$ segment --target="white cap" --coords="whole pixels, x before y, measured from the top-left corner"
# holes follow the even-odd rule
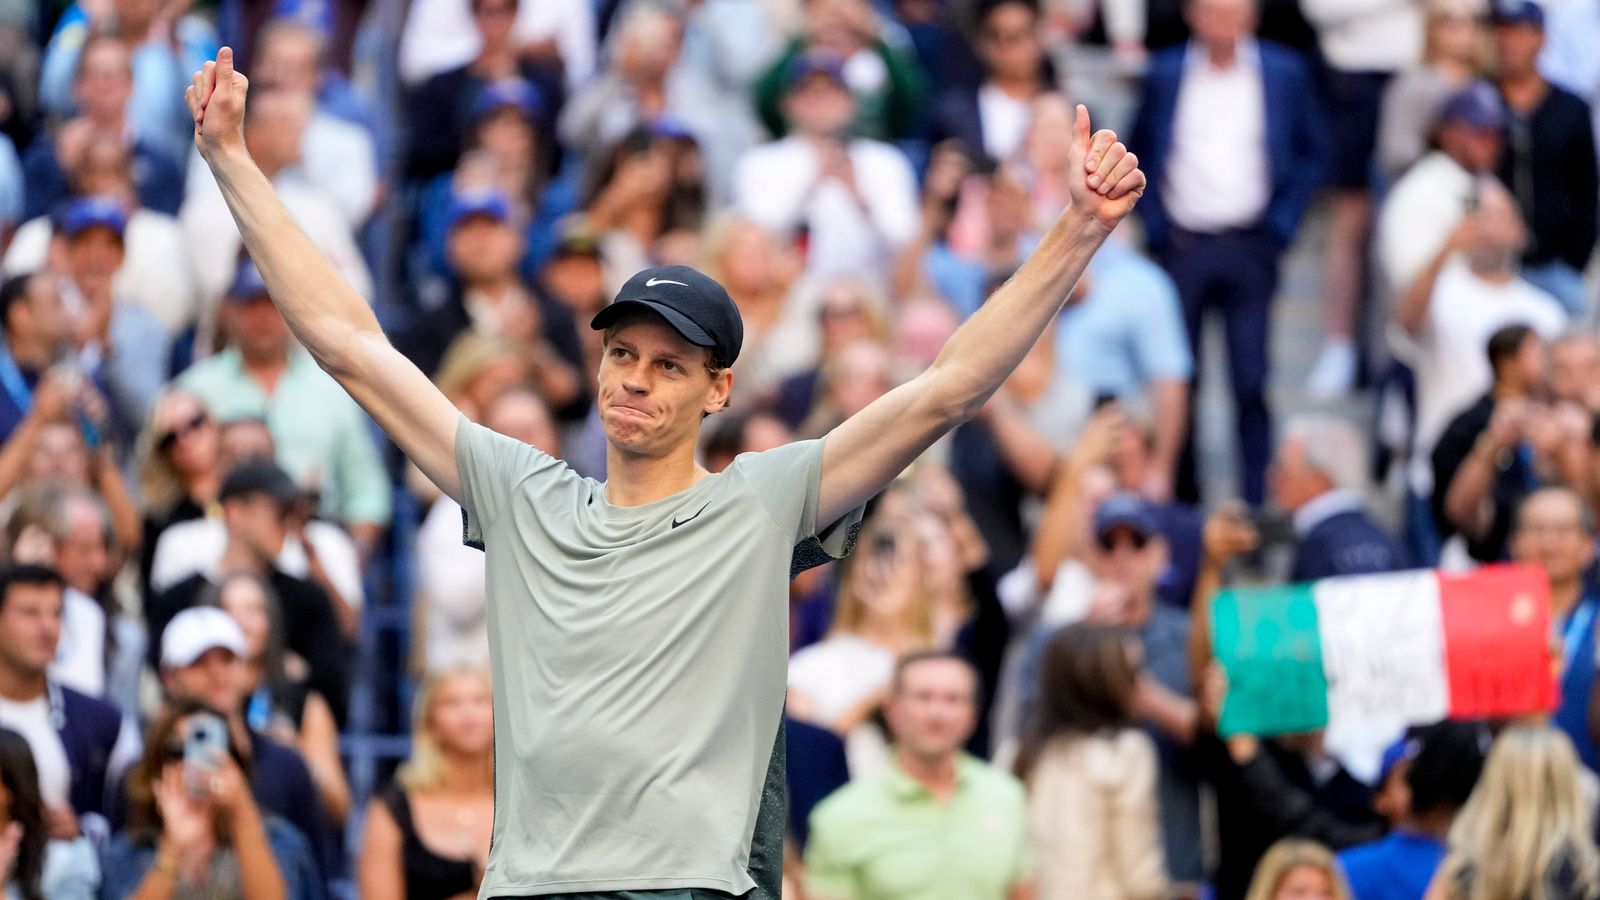
[[[161,665],[163,669],[182,668],[191,665],[208,651],[215,648],[226,648],[239,657],[246,654],[245,638],[236,620],[221,608],[205,606],[186,609],[176,615],[165,628],[161,644]]]

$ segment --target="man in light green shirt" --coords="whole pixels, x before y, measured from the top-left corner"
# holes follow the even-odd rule
[[[178,377],[177,385],[200,396],[217,422],[255,417],[264,420],[275,438],[277,462],[301,485],[321,491],[320,516],[346,524],[364,551],[370,551],[391,514],[391,494],[387,475],[364,413],[348,394],[294,341],[253,264],[245,260],[225,299],[224,317],[230,337],[229,348],[192,366]]]
[[[1018,780],[961,752],[976,722],[977,677],[969,663],[954,654],[933,652],[907,656],[900,662],[885,711],[897,742],[892,762],[886,772],[851,782],[824,800],[813,812],[805,861],[806,892],[811,900],[1017,900],[1035,896],[1025,793]]]

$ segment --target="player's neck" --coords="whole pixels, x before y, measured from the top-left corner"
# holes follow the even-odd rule
[[[614,446],[607,446],[607,479],[605,487],[605,499],[614,506],[638,506],[671,496],[692,486],[708,474],[696,461],[692,444],[660,458],[624,453]]]

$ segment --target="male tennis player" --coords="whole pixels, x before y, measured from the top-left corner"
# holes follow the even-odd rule
[[[470,422],[387,341],[365,300],[349,288],[293,222],[244,148],[241,129],[247,85],[224,47],[186,92],[198,146],[236,219],[250,253],[294,334],[427,475],[466,510],[466,538],[486,548],[496,736],[496,816],[481,898],[570,895],[685,900],[778,897],[783,803],[781,726],[787,656],[787,584],[792,569],[848,552],[862,505],[940,436],[977,411],[1039,337],[1108,233],[1131,209],[1146,183],[1135,159],[1108,130],[1091,135],[1088,114],[1078,108],[1073,153],[1080,168],[1071,203],[1018,273],[953,335],[932,367],[842,424],[826,437],[740,457],[722,473],[710,474],[694,458],[702,418],[725,407],[742,338],[740,316],[723,287],[688,267],[667,267],[638,273],[592,324],[605,332],[597,400],[608,443],[606,483],[577,476],[562,461]]]

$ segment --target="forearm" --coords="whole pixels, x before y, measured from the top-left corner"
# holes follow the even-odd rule
[[[7,495],[22,482],[39,435],[47,422],[35,406],[22,421],[0,448],[0,496]]]
[[[367,303],[349,286],[289,215],[265,176],[243,148],[211,154],[207,160],[242,236],[244,244],[292,332],[324,368],[336,373],[349,372],[354,364],[349,354],[357,338],[382,333],[377,320]]]
[[[1496,472],[1495,457],[1499,451],[1488,443],[1485,438],[1481,437],[1453,475],[1447,487],[1443,504],[1445,517],[1455,528],[1471,537],[1479,537],[1487,524],[1484,514],[1484,502],[1489,496],[1494,484]]]
[[[1144,718],[1179,743],[1186,745],[1194,740],[1199,719],[1198,706],[1193,700],[1175,693],[1161,686],[1148,690],[1141,705]]]
[[[1049,489],[1051,478],[1056,468],[1057,454],[1054,447],[1026,421],[1016,403],[1001,394],[987,409],[990,431],[1003,462],[1023,488],[1033,494],[1043,494]]]
[[[1083,538],[1079,515],[1081,483],[1087,468],[1076,460],[1070,460],[1060,470],[1048,496],[1045,508],[1034,537],[1030,552],[1035,567],[1037,580],[1042,590],[1047,591],[1051,588],[1057,571],[1062,562],[1080,555]]]
[[[1060,215],[1037,249],[1018,271],[952,335],[930,369],[943,405],[961,418],[970,417],[1014,370],[1063,306],[1073,287],[1108,232],[1096,222],[1070,208]]]
[[[1186,381],[1179,379],[1164,379],[1151,383],[1154,419],[1153,436],[1153,464],[1164,469],[1169,475],[1174,474],[1188,428],[1189,387]]]
[[[287,886],[272,854],[261,815],[252,802],[235,815],[233,821],[233,839],[240,870],[243,900],[284,900]]]
[[[156,857],[135,890],[128,900],[171,900],[175,893],[177,884],[179,854],[163,841],[158,846]]]
[[[1414,334],[1421,331],[1426,321],[1435,284],[1439,275],[1454,249],[1448,242],[1435,256],[1401,295],[1394,311],[1395,320],[1407,331]]]

